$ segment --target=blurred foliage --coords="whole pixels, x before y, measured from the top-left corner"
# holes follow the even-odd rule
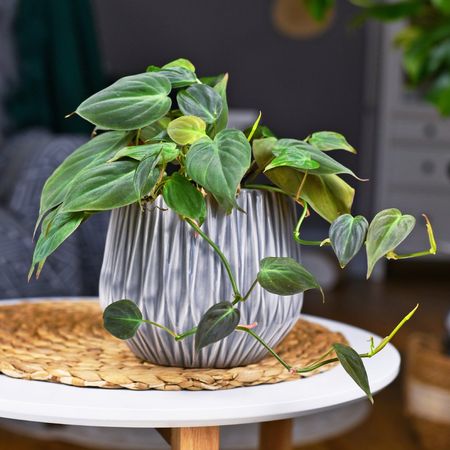
[[[403,65],[411,86],[423,92],[425,98],[435,106],[442,115],[450,117],[450,0],[405,0],[390,2],[375,0],[347,0],[361,9],[361,13],[356,18],[357,23],[369,19],[373,19],[385,22],[403,21],[405,25],[397,35],[394,42],[403,51]],[[311,15],[317,20],[323,20],[329,10],[335,6],[337,0],[304,0]]]

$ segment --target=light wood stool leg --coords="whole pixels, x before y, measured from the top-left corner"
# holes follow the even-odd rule
[[[171,446],[172,450],[219,450],[219,427],[197,427],[193,428],[182,428],[162,429],[158,429],[158,431],[161,435]]]
[[[275,421],[260,423],[259,450],[293,450],[293,423],[292,419]]]

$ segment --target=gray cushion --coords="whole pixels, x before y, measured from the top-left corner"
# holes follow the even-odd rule
[[[87,136],[67,135],[53,136],[35,130],[23,134],[17,141],[13,139],[10,143],[20,142],[20,153],[10,161],[7,167],[14,167],[14,179],[8,182],[8,193],[6,207],[20,225],[20,236],[27,244],[27,250],[14,251],[15,258],[21,258],[18,270],[17,284],[23,282],[31,260],[31,238],[38,213],[41,190],[46,180],[60,163],[70,154],[87,140]],[[91,218],[81,226],[79,230],[53,255],[49,257],[43,270],[39,282],[32,282],[32,286],[36,287],[36,294],[46,288],[41,285],[48,284],[48,292],[52,291],[56,295],[68,294],[75,295],[97,295],[98,280],[102,259],[108,219],[108,214],[99,214]],[[74,271],[76,267],[79,272],[71,278],[68,273]],[[51,276],[60,277],[59,281],[50,281]],[[34,292],[30,286],[29,292]],[[18,285],[18,290],[23,289]],[[60,281],[64,282],[61,286]]]
[[[38,281],[34,280],[27,282],[27,274],[30,266],[33,246],[29,232],[12,213],[0,208],[0,298],[32,297],[39,296],[76,295],[82,294],[83,286],[81,266],[81,261],[77,244],[74,239],[69,239],[48,261]]]

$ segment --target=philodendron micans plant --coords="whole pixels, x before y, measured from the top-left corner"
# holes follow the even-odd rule
[[[294,373],[303,373],[338,360],[344,368],[371,399],[371,394],[362,358],[371,357],[383,348],[415,310],[406,316],[389,336],[376,347],[372,342],[368,353],[359,354],[350,347],[337,343],[313,365],[301,368],[292,367],[280,358],[258,335],[252,325],[240,323],[239,304],[251,301],[252,291],[257,284],[269,292],[284,296],[294,295],[312,289],[321,289],[315,278],[299,262],[287,257],[268,257],[261,260],[259,272],[251,286],[239,287],[225,254],[202,230],[207,206],[206,197],[213,199],[226,214],[237,207],[236,199],[242,188],[274,191],[292,198],[303,208],[292,236],[300,245],[331,245],[341,266],[346,266],[365,244],[369,277],[377,261],[383,258],[400,259],[435,253],[436,247],[431,226],[426,220],[431,249],[407,255],[399,255],[394,250],[411,232],[415,225],[415,218],[396,209],[389,209],[379,212],[370,223],[364,217],[350,215],[355,190],[340,177],[346,175],[357,178],[353,172],[330,156],[333,150],[356,151],[341,134],[327,131],[313,133],[304,139],[279,139],[266,127],[259,125],[261,114],[249,130],[243,131],[227,128],[228,110],[226,97],[227,75],[199,79],[191,62],[185,59],[178,59],[161,67],[149,66],[146,72],[123,78],[84,101],[75,112],[95,126],[93,138],[74,152],[57,168],[44,185],[36,230],[41,226],[29,276],[37,269],[38,276],[47,257],[86,220],[95,213],[137,203],[144,209],[162,195],[166,205],[212,247],[225,267],[233,292],[233,298],[220,301],[205,312],[197,326],[190,330],[172,330],[143,316],[132,300],[119,299],[104,310],[104,324],[107,330],[120,339],[130,339],[142,324],[159,327],[178,341],[194,335],[197,351],[235,332],[246,332],[259,341],[287,369]],[[300,227],[311,210],[330,223],[329,237],[320,241],[306,241],[300,237]],[[254,184],[259,174],[267,177],[268,184]]]

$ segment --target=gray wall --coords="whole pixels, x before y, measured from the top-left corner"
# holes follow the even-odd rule
[[[190,0],[157,1],[143,0],[94,0],[105,63],[111,78],[144,70],[148,64],[161,64],[181,56],[189,58],[196,64],[198,73],[205,75],[228,71],[230,75],[229,95],[231,106],[261,109],[265,123],[271,126],[277,134],[292,137],[303,137],[314,130],[329,129],[342,132],[357,146],[360,141],[362,106],[364,39],[364,29],[349,29],[349,23],[354,11],[348,2],[338,1],[339,6],[333,26],[322,36],[308,40],[294,40],[280,34],[272,25],[271,10],[274,1],[262,0]]]

